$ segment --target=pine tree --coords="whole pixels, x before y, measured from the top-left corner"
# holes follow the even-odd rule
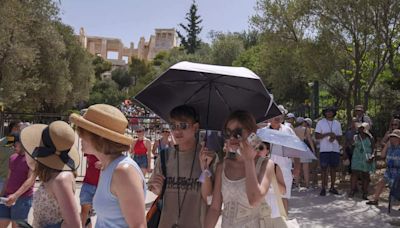
[[[198,11],[197,5],[195,1],[193,1],[192,6],[191,4],[190,10],[186,15],[186,19],[188,22],[187,26],[181,23],[179,25],[187,34],[186,38],[181,32],[177,31],[178,36],[181,40],[181,43],[184,47],[188,53],[193,53],[200,47],[201,41],[199,37],[198,36],[203,28],[199,25],[202,21],[202,20],[198,14],[197,16],[197,9]]]

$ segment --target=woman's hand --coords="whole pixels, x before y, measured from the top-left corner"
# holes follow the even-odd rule
[[[241,151],[241,155],[245,160],[249,160],[253,161],[257,154],[257,152],[252,145],[251,145],[246,141],[248,140],[242,140],[240,143]]]
[[[202,170],[203,171],[209,168],[210,165],[216,154],[215,151],[208,150],[208,148],[203,145],[205,144],[202,144],[202,146],[201,150],[199,154],[200,166]]]

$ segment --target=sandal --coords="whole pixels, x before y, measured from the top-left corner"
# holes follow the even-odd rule
[[[378,201],[376,200],[372,200],[371,202],[371,200],[365,203],[368,205],[378,205]]]

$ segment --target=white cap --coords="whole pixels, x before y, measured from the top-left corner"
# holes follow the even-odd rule
[[[296,118],[294,114],[292,113],[288,113],[287,116],[287,118]]]
[[[296,119],[296,123],[302,123],[306,120],[302,117],[297,117]]]
[[[312,126],[312,122],[313,122],[311,118],[305,118],[305,120],[309,126]]]

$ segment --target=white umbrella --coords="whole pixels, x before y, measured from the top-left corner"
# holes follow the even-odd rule
[[[272,129],[265,127],[257,131],[257,135],[262,141],[267,142],[274,145],[278,145],[282,146],[282,151],[274,150],[274,154],[285,157],[301,158],[306,159],[317,159],[313,152],[309,148],[306,144],[295,135],[287,134],[287,133]]]

